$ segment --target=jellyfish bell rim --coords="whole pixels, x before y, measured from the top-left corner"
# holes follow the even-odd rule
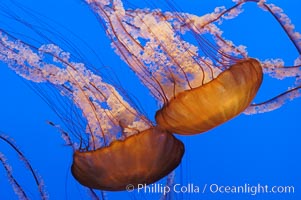
[[[263,79],[263,72],[260,62],[252,58],[248,58],[239,61],[232,65],[227,69],[219,74],[216,78],[205,84],[190,90],[186,90],[177,94],[157,112],[155,118],[158,126],[170,132],[182,135],[191,135],[205,132],[233,118],[241,113],[249,106],[256,95],[259,89]]]
[[[172,134],[157,127],[152,127],[146,130],[128,137],[124,140],[118,140],[114,141],[108,146],[91,151],[83,152],[78,150],[73,153],[73,162],[71,168],[72,175],[78,182],[87,187],[97,189],[109,191],[119,191],[126,190],[127,185],[131,185],[132,189],[136,188],[141,184],[150,184],[155,182],[166,176],[180,164],[184,153],[184,144],[179,140],[175,138]]]

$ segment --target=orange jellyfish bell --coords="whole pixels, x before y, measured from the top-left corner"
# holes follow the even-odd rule
[[[114,141],[109,146],[92,151],[84,152],[76,151],[73,156],[72,173],[75,178],[82,184],[88,187],[103,190],[114,191],[125,190],[129,184],[135,188],[140,184],[150,184],[162,178],[170,173],[175,168],[180,164],[184,151],[184,146],[182,142],[178,140],[171,134],[154,127],[129,137],[122,141]]]
[[[231,119],[241,113],[248,107],[255,96],[261,84],[263,75],[261,65],[257,60],[249,58],[238,62],[223,72],[215,79],[199,87],[184,91],[178,94],[165,105],[156,114],[156,121],[160,127],[171,132],[186,135],[205,132]]]

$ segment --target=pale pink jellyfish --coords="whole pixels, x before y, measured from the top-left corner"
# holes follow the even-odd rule
[[[300,53],[300,34],[294,31],[294,27],[280,8],[272,4],[267,4],[263,1],[236,1],[235,5],[228,9],[224,7],[216,8],[214,12],[203,16],[198,16],[180,12],[164,12],[158,9],[153,10],[147,9],[126,9],[121,0],[86,0],[87,4],[98,14],[105,25],[106,32],[112,42],[112,46],[116,52],[131,68],[156,99],[161,103],[162,107],[156,114],[156,120],[159,126],[171,132],[182,134],[193,134],[207,131],[243,112],[250,114],[270,111],[279,107],[287,100],[300,96],[300,63],[298,58],[294,67],[284,67],[284,63],[279,59],[273,59],[262,61],[249,58],[244,46],[236,46],[232,41],[226,40],[218,26],[225,20],[236,18],[242,11],[241,6],[247,2],[256,2],[260,8],[267,10],[277,19],[299,51]],[[262,68],[264,73],[277,78],[296,77],[296,85],[276,97],[259,104],[251,104],[262,81]],[[197,45],[185,40],[184,34],[189,34],[193,36]],[[241,72],[234,72],[234,68]]]

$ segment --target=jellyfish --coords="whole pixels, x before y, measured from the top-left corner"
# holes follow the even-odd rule
[[[103,81],[101,77],[88,70],[83,63],[78,63],[70,61],[70,54],[61,50],[59,47],[53,44],[44,45],[37,49],[13,37],[2,30],[1,35],[0,49],[1,53],[0,59],[8,64],[10,68],[25,79],[38,83],[46,82],[56,88],[60,94],[71,99],[80,110],[86,121],[85,129],[83,130],[88,140],[84,140],[84,136],[77,135],[80,139],[80,144],[76,144],[67,133],[63,131],[66,144],[72,146],[74,150],[73,161],[71,169],[73,175],[81,184],[90,188],[102,190],[115,191],[125,190],[130,183],[135,189],[139,184],[149,184],[157,181],[166,176],[180,164],[184,151],[183,143],[177,139],[169,132],[153,125],[149,120],[127,102],[123,98],[113,86]],[[68,116],[71,118],[64,119],[67,124],[74,125],[74,119],[71,123],[72,116]],[[46,62],[48,56],[53,57],[52,61]]]
[[[292,77],[298,79],[300,71],[298,65],[291,67],[284,67],[284,63],[277,59],[265,61],[258,59],[253,59],[247,55],[244,46],[236,46],[230,41],[224,39],[218,26],[225,18],[236,18],[235,10],[240,12],[241,3],[236,4],[233,9],[228,10],[219,8],[213,13],[201,17],[190,14],[178,12],[165,12],[158,10],[142,9],[126,10],[121,8],[119,1],[93,1],[88,2],[96,13],[100,14],[112,43],[114,50],[136,73],[145,86],[149,88],[152,95],[160,102],[161,112],[179,95],[214,82],[217,78],[226,76],[239,69],[249,70],[263,68],[263,72],[273,77],[278,78]],[[76,167],[81,167],[89,171],[93,169],[93,174],[100,174],[94,168],[79,161],[75,164],[75,160],[90,157],[93,153],[103,156],[109,148],[118,150],[118,148],[128,144],[137,137],[149,138],[141,135],[151,135],[158,131],[168,138],[172,138],[168,130],[161,125],[156,127],[135,110],[133,116],[139,123],[128,120],[130,116],[120,117],[121,112],[111,108],[107,101],[111,100],[108,94],[114,93],[117,98],[114,105],[119,105],[128,111],[132,111],[132,107],[122,100],[124,94],[120,96],[110,85],[101,80],[87,84],[83,84],[80,78],[66,75],[64,69],[69,67],[72,74],[85,74],[85,79],[93,75],[90,70],[86,70],[75,63],[69,64],[68,53],[60,51],[53,53],[51,48],[58,49],[55,45],[51,47],[46,45],[39,50],[35,49],[38,54],[27,54],[25,65],[15,71],[25,78],[35,82],[47,82],[60,92],[56,97],[62,94],[75,102],[80,112],[70,109],[72,113],[60,113],[65,124],[69,124],[71,134],[75,130],[85,131],[76,133],[70,137],[66,132],[61,131],[66,143],[74,148],[74,164],[72,168],[73,174],[82,184],[93,187],[99,183],[94,183],[94,186],[87,185],[96,178],[76,172]],[[206,180],[206,174],[213,174],[208,170],[200,170],[206,168],[224,168],[222,155],[216,159],[213,152],[218,151],[228,151],[215,144],[211,149],[206,149],[206,138],[204,143],[198,140],[197,148],[190,147],[194,153],[193,158],[203,161],[197,164],[198,172],[193,171],[193,165],[184,174],[193,173],[195,180]],[[261,104],[252,104],[243,112],[251,114],[270,111],[280,106],[289,99],[294,99],[300,94],[297,86]],[[22,59],[13,60],[23,56],[23,49],[10,51],[6,48],[4,52],[9,53],[10,63],[17,67],[18,62],[23,62]],[[100,107],[107,112],[100,118],[104,121],[97,120],[95,124],[91,121],[97,117],[96,110]],[[75,81],[61,84],[56,76],[67,76],[68,79],[79,78]],[[190,33],[195,39],[193,44],[184,40],[187,35],[184,33]],[[49,55],[56,60],[49,63],[62,66],[58,69],[51,65],[43,65],[49,61]],[[260,82],[260,75],[253,78],[259,78],[248,88],[257,88]],[[108,130],[114,130],[107,135],[97,134],[102,129]],[[72,97],[75,94],[79,95],[86,92],[92,94],[81,98]],[[63,104],[63,111],[69,110],[69,104]],[[31,68],[35,61],[39,62],[38,68]],[[114,188],[101,188],[111,190],[122,187],[115,184]],[[78,99],[86,99],[85,104],[78,103]],[[210,165],[214,157],[218,165]],[[100,83],[103,91],[94,87]],[[169,35],[172,40],[163,40]],[[83,121],[74,120],[83,116]],[[77,140],[79,144],[74,143],[70,138]],[[185,134],[191,134],[192,131],[185,131]],[[143,128],[138,128],[141,126],[140,122],[144,123]],[[46,67],[42,70],[38,70],[41,66]],[[235,72],[233,77],[240,77]],[[122,143],[114,138],[121,138]],[[112,112],[118,115],[112,117]],[[108,123],[110,127],[102,126]],[[105,9],[100,13],[100,8]],[[94,98],[98,94],[99,99]],[[235,142],[238,136],[241,134],[235,136]],[[246,66],[242,68],[237,65]],[[120,158],[118,154],[113,155]],[[231,161],[232,157],[226,159]],[[73,65],[77,69],[72,69]],[[252,161],[252,156],[248,157]]]
[[[283,28],[300,54],[300,34],[294,31],[294,28],[289,19],[280,8],[272,4],[268,4],[263,1],[235,1],[235,5],[229,8],[222,7],[216,8],[214,12],[202,16],[198,16],[178,11],[166,12],[157,9],[153,10],[147,9],[126,9],[121,0],[102,1],[98,0],[87,0],[88,5],[97,13],[105,26],[107,34],[116,53],[127,63],[156,99],[161,103],[161,107],[156,114],[156,121],[160,127],[174,133],[187,135],[205,132],[229,120],[243,112],[248,114],[265,112],[273,110],[283,105],[286,100],[293,99],[300,96],[300,68],[299,57],[297,58],[294,66],[284,68],[284,63],[279,59],[273,59],[262,61],[249,57],[245,46],[241,45],[237,46],[231,41],[224,38],[218,25],[225,20],[236,18],[242,11],[243,4],[250,2],[256,2],[259,7],[271,13]],[[281,78],[293,77],[297,80],[293,87],[275,97],[258,104],[251,104],[262,82],[263,72],[273,77]],[[185,38],[188,33],[194,38],[196,45]]]

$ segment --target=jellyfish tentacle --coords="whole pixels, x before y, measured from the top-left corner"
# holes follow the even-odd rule
[[[137,40],[129,34],[128,30],[124,26],[119,17],[119,15],[122,15],[122,7],[120,7],[121,2],[117,1],[114,9],[110,7],[103,5],[103,2],[95,1],[86,1],[92,8],[96,12],[105,19],[111,29],[107,32],[110,32],[109,36],[114,46],[118,51],[122,59],[124,59],[126,63],[130,66],[135,66],[135,68],[139,73],[143,74],[144,82],[147,86],[152,88],[151,92],[153,95],[163,99],[163,101],[167,101],[161,84],[159,80],[151,74],[140,60],[134,54],[130,56],[126,49],[131,48],[132,50],[137,52],[138,49],[144,49]],[[124,42],[123,38],[118,38],[125,34],[131,44]],[[116,15],[110,15],[116,11]],[[121,31],[123,34],[119,34]],[[156,84],[159,86],[157,88]]]
[[[43,181],[38,175],[33,168],[29,161],[22,152],[18,149],[16,145],[6,137],[2,135],[0,135],[0,139],[10,146],[13,150],[17,153],[21,160],[29,170],[32,175],[33,178],[38,189],[40,196],[42,200],[47,200],[48,198],[48,196],[45,190],[44,189]],[[0,152],[0,160],[4,167],[7,172],[8,176],[9,176],[11,181],[12,181],[14,186],[16,186],[16,191],[20,197],[22,197],[26,199],[29,199],[26,194],[22,188],[13,176],[12,173],[10,166],[6,163],[4,155],[3,156]]]
[[[92,140],[93,149],[100,148],[102,141],[106,146],[118,135],[120,130],[119,123],[120,119],[125,120],[128,127],[133,123],[141,123],[140,131],[151,126],[150,122],[127,102],[123,100],[123,98],[116,90],[113,86],[104,82],[101,77],[86,69],[84,64],[69,61],[69,54],[63,51],[55,45],[45,45],[39,48],[41,54],[36,53],[34,47],[30,46],[23,42],[19,41],[12,37],[10,38],[2,32],[2,37],[0,43],[0,48],[3,48],[3,54],[0,55],[0,59],[8,63],[13,70],[25,78],[35,82],[45,82],[49,83],[61,91],[63,95],[71,99],[82,112],[84,116],[88,121],[86,129],[87,133]],[[43,53],[53,58],[49,63],[43,62]],[[127,132],[131,129],[127,129],[125,133],[134,134]]]
[[[273,16],[280,25],[287,35],[297,50],[300,56],[301,52],[301,34],[293,29],[295,28],[290,19],[284,12],[282,9],[274,4],[268,4],[264,2],[266,1],[260,0],[245,0],[246,2],[250,1],[251,2],[257,2],[258,5],[261,9],[266,10]]]
[[[12,173],[12,169],[10,165],[7,163],[6,158],[0,151],[0,161],[2,164],[5,170],[9,180],[11,183],[15,193],[18,195],[19,199],[22,199],[29,200],[29,198],[26,194],[22,187],[21,186],[15,178]]]
[[[87,4],[97,13],[105,26],[107,34],[111,40],[117,53],[125,60],[140,79],[150,90],[156,99],[165,104],[179,92],[197,87],[209,81],[222,71],[218,68],[221,67],[227,68],[229,65],[243,57],[247,57],[242,47],[235,51],[236,47],[230,42],[218,36],[222,33],[217,26],[212,23],[222,18],[232,18],[240,13],[240,4],[236,5],[229,9],[221,8],[203,17],[200,17],[189,14],[177,12],[163,12],[160,10],[128,10],[124,8],[122,2],[118,0],[109,1],[91,0],[86,0]],[[198,51],[198,47],[184,40],[182,36],[186,31],[191,31],[195,37],[199,45],[201,51],[205,56],[201,57]],[[199,35],[208,33],[212,36],[215,43],[211,43]],[[161,89],[165,97],[162,102],[161,95],[157,95],[157,88]],[[243,51],[243,55],[235,56],[233,52],[240,55]],[[138,66],[131,61],[139,62]],[[155,80],[153,85],[148,83]],[[149,77],[144,76],[149,72]],[[229,16],[226,16],[227,12]]]
[[[299,86],[288,90],[287,91],[280,94],[273,98],[268,100],[261,103],[255,103],[250,105],[244,112],[244,114],[250,115],[251,114],[256,114],[260,113],[269,112],[279,108],[280,107],[285,103],[290,100],[294,99],[298,97],[301,97],[301,86]]]

